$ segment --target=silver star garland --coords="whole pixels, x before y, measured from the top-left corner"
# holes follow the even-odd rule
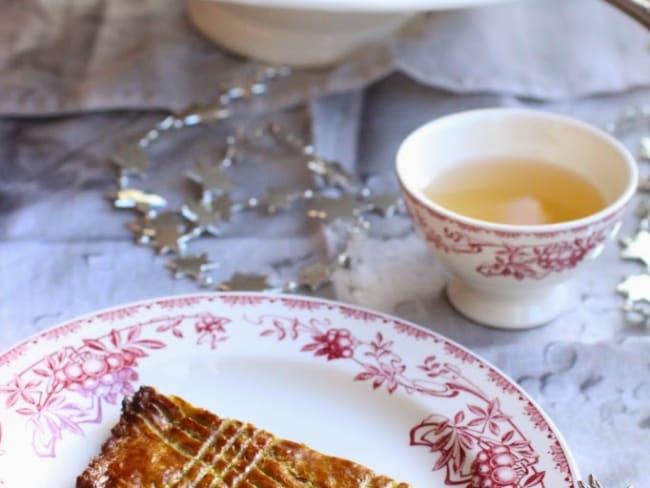
[[[243,82],[235,82],[229,86],[224,86],[214,103],[200,106],[192,106],[187,109],[163,118],[139,140],[140,147],[144,148],[156,141],[166,132],[227,119],[234,115],[234,106],[239,102],[247,102],[258,96],[266,94],[272,82],[287,77],[292,71],[286,66],[260,65],[251,78]]]
[[[187,177],[200,187],[199,198],[187,200],[178,211],[167,210],[167,200],[160,195],[130,186],[130,177],[145,177],[150,163],[145,150],[169,131],[229,118],[234,114],[234,103],[249,100],[267,91],[272,81],[285,77],[289,72],[283,67],[260,67],[250,81],[226,87],[213,105],[197,107],[166,117],[137,141],[121,145],[113,161],[118,168],[118,190],[108,195],[116,209],[136,209],[140,217],[126,227],[135,233],[138,244],[150,245],[160,254],[177,254],[166,265],[176,278],[187,277],[206,287],[222,290],[250,290],[317,291],[331,282],[333,272],[339,268],[350,268],[352,241],[371,227],[364,214],[374,213],[385,219],[399,214],[402,207],[400,197],[391,194],[373,195],[367,187],[362,187],[338,162],[328,160],[317,154],[313,145],[303,141],[280,125],[273,123],[248,135],[238,133],[227,138],[226,149],[219,162],[200,157]],[[309,201],[308,216],[320,219],[327,225],[344,226],[346,238],[342,248],[330,263],[310,263],[299,268],[297,278],[280,287],[270,284],[266,275],[236,272],[226,281],[216,282],[208,273],[218,267],[207,254],[193,255],[189,249],[193,240],[219,237],[226,223],[237,213],[258,208],[267,216],[290,210],[298,201]],[[294,150],[302,159],[304,166],[314,177],[314,187],[303,189],[268,187],[263,195],[243,201],[232,201],[231,194],[233,186],[226,170],[241,160],[240,149],[268,136],[276,143],[280,143]]]

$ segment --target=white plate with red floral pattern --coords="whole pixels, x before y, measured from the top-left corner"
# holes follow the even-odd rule
[[[52,328],[0,355],[0,486],[7,488],[74,486],[75,478],[98,451],[119,416],[121,399],[145,383],[164,393],[178,395],[217,414],[251,422],[280,436],[302,442],[320,451],[359,462],[379,472],[419,487],[468,487],[571,488],[578,476],[574,461],[558,431],[534,402],[502,373],[462,347],[426,329],[396,318],[353,306],[314,298],[250,293],[226,293],[172,297],[131,304],[86,316]]]

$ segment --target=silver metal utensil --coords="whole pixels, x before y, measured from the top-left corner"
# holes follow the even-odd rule
[[[600,483],[593,475],[589,475],[587,483],[586,483],[582,481],[578,481],[578,488],[605,488]],[[631,486],[627,488],[633,488]]]
[[[605,0],[609,3],[623,11],[645,26],[646,28],[650,29],[650,0]]]

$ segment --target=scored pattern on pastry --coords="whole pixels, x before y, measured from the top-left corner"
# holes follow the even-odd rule
[[[223,419],[205,410],[194,407],[180,398],[161,395],[151,387],[141,387],[132,398],[124,399],[121,419],[103,447],[101,454],[92,460],[88,468],[77,480],[77,488],[98,488],[153,486],[167,488],[278,487],[369,488],[409,488],[407,484],[394,481],[352,461],[325,455],[297,442],[281,439],[251,424],[231,419]]]

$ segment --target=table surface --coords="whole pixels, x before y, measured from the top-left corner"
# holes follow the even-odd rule
[[[595,473],[608,488],[650,486],[650,325],[628,322],[621,311],[623,300],[613,289],[623,277],[643,271],[637,263],[621,261],[617,243],[610,243],[596,265],[589,267],[577,280],[571,308],[549,325],[524,332],[491,330],[464,319],[451,308],[444,295],[445,274],[403,217],[374,221],[370,231],[354,240],[351,250],[352,267],[335,271],[332,284],[318,295],[374,308],[422,324],[468,347],[506,372],[542,406],[564,435],[583,473]],[[133,215],[113,209],[104,195],[115,188],[115,171],[108,161],[117,141],[148,128],[165,114],[152,110],[90,112],[62,117],[0,117],[0,350],[57,323],[95,310],[145,298],[199,291],[192,280],[173,280],[164,265],[166,259],[134,244],[133,237],[123,226]],[[195,157],[218,154],[234,127],[252,128],[267,120],[276,120],[303,137],[313,136],[319,153],[342,164],[379,191],[397,191],[392,162],[398,144],[411,130],[434,117],[465,109],[496,106],[524,106],[566,114],[601,127],[616,119],[624,108],[650,103],[650,85],[629,86],[609,93],[547,101],[500,93],[454,93],[425,86],[404,75],[394,74],[366,87],[318,98],[282,111],[175,133],[155,146],[152,155],[155,163],[146,180],[146,187],[163,193],[175,206],[188,196],[186,177]],[[340,243],[337,235],[296,211],[272,217],[236,219],[222,236],[204,245],[218,259],[220,280],[237,271],[267,274],[272,282],[282,283],[294,276],[302,263],[330,257]],[[270,184],[305,186],[310,176],[290,164],[295,155],[276,148],[266,154],[250,156],[257,161],[233,175],[242,193],[256,192]],[[627,132],[622,140],[635,152],[643,129]],[[630,235],[638,224],[634,213],[629,213],[620,233]]]

